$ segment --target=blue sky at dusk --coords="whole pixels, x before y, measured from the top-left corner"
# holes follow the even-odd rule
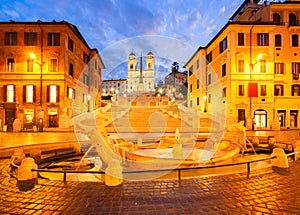
[[[8,21],[11,19],[15,21],[35,21],[39,19],[42,21],[50,21],[54,20],[59,21],[64,20],[76,25],[92,49],[97,48],[100,52],[104,62],[107,67],[107,73],[103,78],[124,78],[127,68],[127,56],[133,50],[137,56],[145,55],[151,50],[157,58],[155,67],[158,72],[157,76],[162,76],[163,72],[167,72],[172,62],[177,61],[182,66],[191,56],[199,46],[205,46],[224,25],[238,7],[242,4],[243,0],[157,0],[87,0],[83,1],[75,0],[25,0],[21,1],[13,0],[0,0],[0,21]]]

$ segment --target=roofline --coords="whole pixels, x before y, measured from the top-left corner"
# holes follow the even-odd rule
[[[256,25],[276,25],[276,23],[272,22],[247,22],[249,21],[244,22],[240,21],[236,22],[228,21],[222,28],[222,29],[218,31],[218,32],[210,41],[207,45],[203,47],[201,46],[198,48],[192,56],[183,67],[186,68],[187,64],[190,63],[190,62],[198,52],[202,49],[206,50],[225,30],[231,25],[242,25],[246,26],[247,25],[251,26]]]
[[[128,79],[115,79],[117,80],[113,79],[109,79],[111,80],[102,80],[102,82],[116,81],[126,81]]]

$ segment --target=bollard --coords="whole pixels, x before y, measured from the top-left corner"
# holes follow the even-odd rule
[[[37,164],[42,162],[41,154],[41,150],[36,148],[35,148],[31,150],[30,153],[30,157],[34,159]]]
[[[289,165],[287,157],[283,149],[281,148],[274,148],[272,153],[271,156],[275,156],[277,157],[271,160],[271,165],[274,167],[285,168],[289,168]]]
[[[108,186],[117,186],[123,183],[122,167],[120,165],[120,164],[119,160],[113,159],[108,163],[108,167],[105,170],[105,185]]]
[[[13,155],[11,157],[11,162],[12,160],[14,164],[19,166],[20,165],[21,165],[22,160],[26,157],[22,149],[18,149],[16,150],[15,150]]]
[[[35,184],[37,184],[37,172],[32,172],[32,169],[37,169],[38,167],[33,158],[27,158],[23,159],[21,164],[19,168],[18,167],[17,181],[17,185],[20,191],[27,191],[34,188]]]
[[[295,146],[294,148],[295,156],[294,154],[295,161],[299,159],[300,159],[300,140],[298,140],[295,142]]]

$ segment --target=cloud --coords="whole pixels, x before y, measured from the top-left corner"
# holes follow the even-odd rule
[[[226,9],[226,7],[224,6],[220,9],[219,14],[219,15],[223,15],[225,13]]]

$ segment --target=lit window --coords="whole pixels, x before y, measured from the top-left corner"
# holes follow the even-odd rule
[[[283,85],[277,84],[278,85],[274,85],[274,96],[283,96],[284,95],[283,90],[284,90]]]
[[[7,72],[14,72],[14,67],[15,63],[14,65],[14,59],[12,58],[8,58],[7,61]]]
[[[27,94],[26,97],[26,101],[29,102],[33,102],[33,96],[34,94],[33,89],[33,85],[27,85],[26,94]]]
[[[292,85],[292,96],[300,96],[300,85],[294,84],[296,85]]]
[[[276,62],[275,64],[274,62],[274,73],[277,74],[283,74],[284,70],[283,72],[283,65],[285,64]]]
[[[14,102],[14,85],[7,85],[7,102]]]
[[[33,72],[34,70],[34,60],[32,59],[27,59],[27,72]]]
[[[49,93],[50,97],[50,102],[56,102],[57,100],[56,101],[57,94],[57,90],[56,85],[51,85],[50,88],[50,95]]]
[[[68,88],[68,98],[73,99],[75,99],[75,90],[72,88]]]
[[[238,71],[239,73],[243,73],[244,71],[244,60],[243,59],[239,59],[238,62]]]

